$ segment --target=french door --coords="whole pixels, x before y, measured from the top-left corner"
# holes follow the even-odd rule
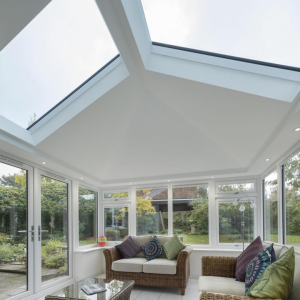
[[[33,279],[34,269],[34,253],[35,227],[33,213],[33,168],[22,163],[0,156],[0,299],[5,299],[7,298],[17,300],[22,299],[34,293],[34,283]]]
[[[34,175],[35,185],[34,193],[37,200],[34,206],[35,223],[37,227],[37,235],[35,243],[35,251],[36,255],[35,266],[35,293],[53,286],[61,282],[72,278],[72,252],[71,229],[71,211],[70,206],[71,182],[67,179],[45,171],[37,170]]]
[[[0,299],[19,300],[56,285],[66,280],[72,279],[72,251],[71,228],[71,213],[70,204],[71,182],[64,178],[26,165],[20,162],[0,156]]]

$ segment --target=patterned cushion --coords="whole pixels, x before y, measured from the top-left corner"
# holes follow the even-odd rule
[[[237,280],[245,283],[246,269],[247,266],[252,260],[257,255],[264,250],[263,249],[262,242],[260,237],[257,237],[245,250],[237,259],[236,270],[235,275]]]
[[[260,253],[247,265],[246,270],[245,291],[245,295],[246,295],[248,291],[257,279],[258,279],[268,266],[276,260],[275,252],[272,243],[272,245]]]
[[[148,261],[154,259],[159,256],[163,254],[164,254],[164,252],[163,248],[159,242],[156,236],[154,236],[152,240],[145,244],[146,245],[141,246],[142,251],[144,252],[145,256]]]

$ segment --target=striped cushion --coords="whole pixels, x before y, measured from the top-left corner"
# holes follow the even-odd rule
[[[245,282],[246,270],[247,265],[261,252],[263,251],[262,241],[261,240],[260,236],[253,241],[237,259],[236,269],[235,276],[238,281]]]

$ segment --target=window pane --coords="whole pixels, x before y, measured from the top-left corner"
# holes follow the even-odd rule
[[[285,186],[286,218],[286,243],[291,245],[300,246],[300,184],[300,153],[291,158],[285,165]]]
[[[0,299],[7,298],[25,291],[27,290],[27,267],[28,263],[27,258],[27,243],[28,239],[27,226],[27,171],[1,163],[0,164],[0,271],[1,291]],[[31,238],[31,234],[29,234],[29,238]]]
[[[234,183],[232,184],[224,184],[218,185],[218,191],[221,192],[228,192],[245,191],[254,191],[254,183]]]
[[[52,0],[6,47],[0,52],[1,71],[0,89],[6,104],[1,99],[1,115],[26,128],[34,119],[39,118],[57,104],[118,54],[117,49],[99,10],[94,0]]]
[[[45,176],[41,176],[41,235],[42,237],[41,242],[42,264],[42,281],[43,283],[51,281],[69,274],[68,255],[68,184]]]
[[[168,235],[168,188],[161,188],[141,189],[136,191],[136,196],[137,230],[136,228],[137,235],[150,235],[154,234],[161,235]]]
[[[97,205],[98,193],[94,191],[81,187],[79,187],[79,246],[82,246],[97,243]]]
[[[107,239],[107,241],[123,241],[125,236],[128,235],[128,207],[112,207],[110,208],[105,208],[104,211],[104,221],[105,235]]]
[[[265,204],[264,202],[265,208],[265,238],[267,241],[278,242],[278,194],[277,175],[277,171],[275,171],[264,179],[264,196]]]
[[[105,192],[104,195],[104,199],[112,199],[127,198],[129,197],[129,193],[126,191],[117,191],[119,192],[115,191],[117,192]]]
[[[173,234],[177,233],[184,238],[184,243],[191,244],[209,244],[209,225],[208,220],[209,216],[208,211],[208,185],[197,185],[199,186],[179,187],[175,187],[172,189],[173,199]]]
[[[225,203],[219,203],[219,243],[243,243],[242,236],[242,225],[243,219],[245,223],[244,230],[244,237],[245,243],[252,243],[254,236],[254,210],[251,208],[249,203],[244,203],[246,207],[243,218],[243,212],[239,211],[240,204],[236,206],[229,202]]]
[[[246,1],[234,0],[225,1],[219,0],[215,1],[207,0],[142,0],[147,23],[152,41],[183,47],[250,59],[291,66],[300,67],[300,45],[294,38],[299,36],[300,24],[298,13],[300,9],[300,2],[296,0],[289,1],[259,0]]]

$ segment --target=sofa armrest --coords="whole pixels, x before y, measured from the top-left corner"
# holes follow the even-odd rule
[[[213,276],[224,277],[235,278],[235,273],[236,267],[237,257],[227,257],[207,256],[203,256],[202,259],[202,276]]]
[[[190,254],[192,253],[193,249],[191,246],[186,246],[184,249],[179,252],[177,259],[177,274],[182,275],[187,279],[189,278],[190,270]]]
[[[104,249],[103,253],[105,257],[106,269],[107,269],[111,270],[112,262],[118,260],[122,258],[120,253],[118,249],[115,247],[111,247],[113,248]]]
[[[246,296],[230,295],[219,294],[203,292],[202,293],[200,297],[200,300],[282,300],[280,299],[267,299],[255,298]]]

